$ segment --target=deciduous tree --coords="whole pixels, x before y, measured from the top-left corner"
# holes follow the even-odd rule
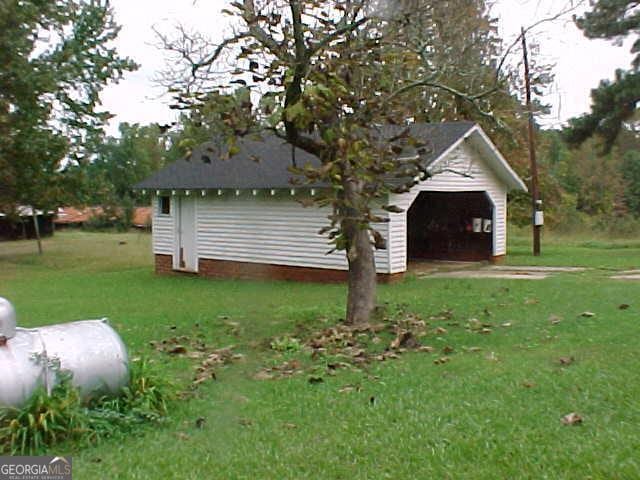
[[[443,94],[453,100],[460,110],[467,108],[486,118],[493,117],[485,101],[498,91],[503,79],[494,70],[490,81],[450,82],[451,67],[439,64],[444,58],[451,59],[443,32],[449,27],[446,37],[453,36],[458,25],[450,24],[441,28],[441,38],[431,34],[436,25],[436,2],[389,2],[377,0],[244,0],[234,2],[226,13],[233,18],[235,32],[217,45],[183,29],[177,40],[162,36],[165,49],[175,54],[165,78],[183,107],[200,106],[205,97],[218,92],[230,92],[239,84],[252,94],[236,95],[223,116],[229,154],[233,155],[237,136],[252,134],[266,129],[297,147],[318,157],[321,163],[318,167],[298,165],[291,170],[306,182],[328,185],[316,203],[331,206],[330,224],[321,232],[328,235],[335,249],[344,250],[349,264],[347,321],[356,324],[367,322],[375,306],[376,277],[373,248],[385,248],[383,237],[375,230],[375,224],[383,220],[376,212],[381,210],[398,211],[389,201],[390,193],[406,191],[429,174],[420,158],[429,148],[428,143],[410,136],[406,119],[428,118],[429,100]],[[377,127],[384,124],[396,125],[392,133]],[[224,58],[231,67],[225,74],[221,73]],[[415,108],[418,97],[423,100],[424,111]],[[463,67],[456,74],[464,78]],[[488,67],[493,59],[486,58]]]
[[[119,28],[114,22],[108,0],[0,0],[0,124],[0,208],[11,211],[21,204],[43,209],[54,207],[71,197],[74,190],[74,166],[86,161],[103,124],[109,117],[109,113],[98,111],[100,90],[112,80],[118,80],[125,71],[135,69],[135,64],[128,59],[120,58],[110,43],[117,35]]]

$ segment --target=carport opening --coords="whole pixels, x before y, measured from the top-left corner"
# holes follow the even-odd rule
[[[422,259],[468,261],[489,260],[493,255],[493,206],[485,192],[421,192],[407,212],[407,251],[409,259]]]

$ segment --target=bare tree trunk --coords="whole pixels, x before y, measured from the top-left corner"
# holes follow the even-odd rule
[[[358,203],[359,197],[357,185],[354,180],[350,179],[344,181],[346,204],[351,206],[345,208],[342,224],[347,241],[347,257],[349,266],[347,307],[346,314],[346,323],[352,325],[362,325],[368,323],[376,305],[376,292],[377,280],[375,264],[374,250],[369,231],[360,227],[358,220],[359,210],[355,207]]]
[[[33,206],[32,209],[32,215],[35,233],[36,238],[38,247],[38,251],[39,255],[42,255],[43,251],[41,239],[38,219],[36,210]]]
[[[373,246],[368,231],[356,228],[355,237],[351,240],[352,246],[347,254],[349,266],[348,291],[346,322],[352,325],[368,324],[376,305],[376,287],[377,281]]]

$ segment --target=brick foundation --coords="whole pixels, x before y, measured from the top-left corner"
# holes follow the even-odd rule
[[[198,275],[202,277],[228,279],[277,280],[325,283],[338,283],[347,282],[349,272],[341,270],[278,265],[205,259],[199,259]],[[168,255],[156,255],[155,271],[159,274],[167,274],[176,273],[172,267],[172,257]],[[397,274],[378,274],[378,283],[391,283],[400,280],[404,277],[404,273]]]
[[[506,258],[506,255],[501,255],[497,256],[492,256],[490,259],[490,263],[495,264],[503,264]]]
[[[167,255],[155,254],[155,273],[160,274],[171,274],[173,271],[173,259],[171,255]]]

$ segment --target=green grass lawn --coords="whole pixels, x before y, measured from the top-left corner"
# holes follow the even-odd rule
[[[149,357],[180,390],[191,381],[193,362],[154,351],[148,342],[197,333],[212,347],[234,346],[246,359],[217,370],[217,380],[202,384],[191,399],[172,402],[170,416],[163,424],[144,427],[135,435],[121,435],[91,447],[68,446],[54,454],[73,454],[75,479],[125,478],[248,479],[431,479],[633,479],[640,478],[640,396],[638,338],[640,331],[640,283],[609,280],[610,271],[640,267],[640,240],[602,240],[545,238],[542,258],[531,258],[528,238],[512,235],[510,264],[589,265],[587,272],[555,275],[543,281],[513,280],[410,278],[396,285],[380,286],[380,299],[394,309],[401,305],[427,319],[445,309],[454,311],[451,320],[431,320],[431,333],[421,341],[435,348],[435,353],[406,353],[399,359],[372,363],[362,370],[342,370],[318,384],[310,384],[306,373],[285,379],[260,381],[253,378],[260,367],[296,357],[304,361],[305,352],[279,354],[268,347],[271,338],[328,327],[340,320],[346,293],[343,285],[315,285],[278,282],[216,281],[185,277],[158,277],[153,274],[148,234],[97,234],[70,232],[45,241],[45,256],[37,257],[32,242],[0,243],[0,294],[15,303],[21,325],[30,326],[106,316],[123,336],[132,357]],[[477,334],[464,327],[472,317],[493,325],[490,334]],[[559,419],[572,411],[585,418],[581,426],[564,426]],[[454,348],[448,363],[435,365],[445,347]],[[559,357],[574,357],[572,365],[560,365]],[[198,417],[205,417],[203,428],[195,427]],[[551,314],[562,319],[557,325],[549,321]],[[579,315],[587,310],[596,314],[588,319]]]

